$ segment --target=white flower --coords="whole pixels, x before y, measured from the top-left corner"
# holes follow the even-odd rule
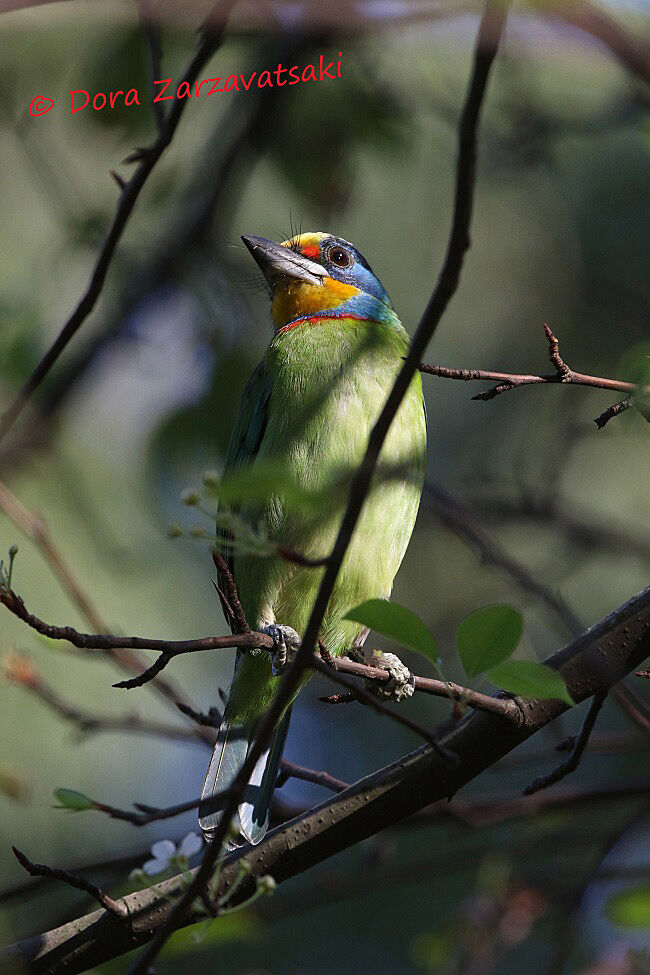
[[[202,849],[203,844],[201,839],[195,832],[191,832],[186,835],[178,846],[172,841],[168,839],[159,840],[151,846],[152,859],[145,862],[142,868],[145,875],[152,876],[165,872],[174,861],[180,866],[185,863]]]

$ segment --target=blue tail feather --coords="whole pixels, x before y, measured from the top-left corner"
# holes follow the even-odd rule
[[[199,825],[206,839],[211,840],[222,818],[226,797],[211,803],[216,794],[225,792],[231,787],[244,763],[256,731],[257,722],[242,723],[235,718],[224,717],[219,732],[205,780],[198,815]],[[270,746],[261,755],[252,774],[243,800],[239,807],[239,826],[241,834],[241,842],[231,842],[228,848],[235,848],[246,841],[256,845],[267,832],[270,816],[270,806],[290,720],[290,709],[278,724]]]

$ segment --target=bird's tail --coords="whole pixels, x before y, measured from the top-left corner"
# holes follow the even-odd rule
[[[199,825],[206,839],[210,840],[219,826],[227,800],[225,796],[215,802],[210,801],[216,794],[226,792],[233,784],[245,761],[257,727],[257,722],[251,721],[245,723],[233,716],[223,718],[204,783],[199,811]],[[262,840],[268,828],[270,817],[270,807],[287,734],[291,712],[289,708],[277,725],[269,747],[263,751],[254,768],[244,798],[238,808],[240,842],[234,841],[228,845],[233,849],[246,841],[255,845]]]

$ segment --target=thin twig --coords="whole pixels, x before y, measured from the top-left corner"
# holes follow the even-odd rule
[[[595,418],[594,421],[598,429],[602,429],[611,419],[619,415],[629,409],[632,405],[632,401],[631,397],[626,397],[626,398],[610,406]]]
[[[604,693],[595,695],[593,699],[583,725],[573,747],[570,757],[549,773],[535,778],[523,791],[523,795],[528,796],[547,788],[565,777],[577,768],[587,745],[598,715],[608,694]]]
[[[76,577],[68,561],[55,543],[44,518],[31,512],[10,490],[4,483],[0,481],[0,508],[17,527],[33,540],[71,600],[90,626],[98,632],[108,632],[109,628]],[[140,673],[145,665],[139,657],[124,647],[109,652],[112,659],[119,667],[130,673]],[[170,680],[159,678],[151,684],[154,689],[169,702],[175,705],[178,700],[189,703],[183,690]],[[205,737],[199,732],[197,738]]]
[[[310,666],[329,679],[350,691],[354,692],[356,696],[378,713],[392,717],[396,722],[419,735],[432,746],[437,753],[449,764],[454,765],[458,762],[457,756],[439,743],[434,732],[405,715],[400,710],[393,710],[389,708],[373,694],[362,687],[355,684],[338,672],[335,661],[331,664],[324,662],[314,655]],[[381,671],[377,668],[366,668],[370,671],[377,671],[370,674],[371,679],[387,680],[390,676],[387,671]],[[348,661],[351,667],[360,667],[365,669],[363,665]]]
[[[97,714],[80,708],[65,699],[46,682],[36,667],[27,657],[11,654],[2,661],[1,672],[5,679],[25,689],[39,699],[61,717],[78,728],[80,733],[85,736],[102,732],[125,732],[157,737],[169,740],[186,741],[211,747],[211,741],[198,737],[192,728],[146,719],[136,713],[132,713],[118,716]]]
[[[415,690],[438,697],[449,699],[465,704],[474,709],[490,712],[511,720],[516,720],[519,714],[518,705],[510,698],[497,698],[477,692],[450,681],[444,681],[427,677],[414,676]],[[328,657],[327,664],[337,672],[372,680],[382,683],[391,678],[389,672],[380,666],[370,666],[344,657]],[[360,689],[355,686],[353,692],[355,696]]]
[[[222,715],[216,707],[211,707],[207,713],[198,711],[181,702],[177,703],[178,709],[197,724],[204,727],[210,727],[216,729],[220,727],[222,719]]]
[[[82,633],[69,626],[59,626],[45,622],[28,611],[21,597],[12,590],[4,588],[0,590],[0,601],[16,616],[36,631],[52,639],[68,641],[78,648],[89,650],[109,650],[123,647],[141,650],[154,650],[171,660],[176,655],[205,650],[237,648],[242,649],[273,649],[272,637],[260,632],[227,635],[222,637],[208,637],[183,641],[170,641],[153,638],[127,637],[104,633],[100,634],[92,634]]]
[[[463,381],[486,381],[497,382],[495,386],[472,397],[475,400],[488,401],[505,392],[528,385],[547,384],[568,384],[587,386],[632,394],[636,392],[650,393],[650,388],[642,387],[630,382],[592,376],[573,371],[563,360],[559,351],[559,340],[545,323],[544,328],[549,347],[549,356],[555,369],[552,374],[516,374],[477,369],[454,369],[443,366],[420,362],[418,367],[421,372],[439,377]],[[597,423],[602,417],[596,419],[597,425],[604,427],[606,420],[601,424]],[[622,406],[616,412],[623,412]]]
[[[283,758],[276,784],[276,788],[280,788],[291,778],[312,783],[338,793],[349,787],[349,783],[346,783],[326,772],[314,770],[298,765]]]
[[[113,819],[127,822],[137,827],[143,827],[155,822],[174,818],[205,804],[206,813],[219,807],[229,792],[225,791],[213,795],[207,800],[201,797],[166,807],[158,807],[138,802],[133,802],[133,809],[125,809],[93,799],[89,799],[93,811],[101,812]],[[294,778],[313,783],[338,793],[350,786],[326,772],[304,767],[283,759],[280,766],[281,785],[289,779]]]
[[[124,903],[116,901],[108,895],[100,888],[80,876],[58,868],[53,868],[43,864],[36,864],[31,861],[19,850],[15,846],[11,847],[18,861],[30,876],[49,878],[62,881],[72,887],[83,891],[88,894],[104,908],[116,917],[123,920],[128,916],[128,909]]]
[[[93,309],[100,295],[115,252],[142,188],[165,150],[171,142],[189,99],[174,99],[163,126],[150,146],[131,155],[131,159],[138,162],[137,168],[121,193],[113,219],[93,269],[87,289],[55,340],[41,359],[18,393],[15,399],[0,419],[0,442],[5,437],[18,418],[28,401]],[[235,0],[226,0],[215,7],[202,29],[196,50],[182,77],[191,88],[200,71],[219,47],[225,28],[225,22]]]
[[[215,549],[212,553],[213,561],[223,583],[225,591],[224,595],[231,613],[235,633],[245,634],[252,632],[241,604],[237,588],[231,571],[226,561],[220,552]]]

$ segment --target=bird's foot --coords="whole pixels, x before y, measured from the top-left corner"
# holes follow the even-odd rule
[[[277,677],[281,675],[292,662],[301,643],[301,639],[297,632],[289,626],[281,624],[270,624],[261,628],[262,632],[272,637],[274,644],[273,650],[269,651],[273,675]]]
[[[348,654],[355,660],[359,654],[361,662],[387,670],[390,675],[389,680],[381,682],[373,679],[363,680],[367,689],[383,700],[399,702],[413,695],[415,687],[415,677],[396,654],[376,650],[369,653],[359,649],[354,655]]]

